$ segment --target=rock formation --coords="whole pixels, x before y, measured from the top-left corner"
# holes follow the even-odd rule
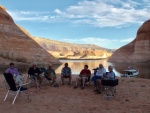
[[[31,38],[28,36],[30,35],[25,32],[22,31],[24,30],[19,28],[14,22],[12,18],[6,11],[4,7],[0,6],[0,65],[3,66],[8,65],[8,63],[13,62],[17,65],[27,65],[33,63],[31,62],[36,62],[39,64],[45,65],[50,63],[55,64],[60,64],[60,62],[55,58],[51,55],[37,43]]]
[[[115,51],[113,55],[110,57],[108,61],[113,62],[150,62],[150,20],[149,20],[145,22],[144,22],[142,26],[138,29],[136,38],[130,43],[126,45]]]
[[[34,40],[46,50],[54,56],[58,58],[76,59],[92,59],[107,58],[111,56],[112,54],[113,53],[108,51],[110,50],[94,45],[90,44],[75,44],[63,42],[47,39],[43,38],[33,37]]]

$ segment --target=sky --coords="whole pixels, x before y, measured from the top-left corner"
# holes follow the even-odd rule
[[[131,42],[136,36],[137,31],[142,24],[147,20],[150,19],[150,0],[0,0],[0,5],[5,6],[6,10],[12,17],[16,23],[24,28],[33,36],[41,37],[60,41],[73,43],[84,44],[94,44],[106,48],[117,49]]]

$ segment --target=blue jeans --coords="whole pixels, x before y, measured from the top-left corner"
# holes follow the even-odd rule
[[[102,79],[102,76],[93,76],[92,79],[93,83],[94,81],[94,86],[97,87],[97,79]]]

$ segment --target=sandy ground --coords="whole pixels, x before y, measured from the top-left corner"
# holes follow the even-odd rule
[[[1,86],[0,89],[0,113],[150,113],[150,79],[130,78],[119,78],[119,84],[117,87],[116,98],[112,98],[111,100],[108,100],[104,98],[104,94],[94,94],[93,90],[93,86],[92,84],[88,87],[87,87],[83,90],[79,88],[77,89],[73,89],[73,85],[72,86],[68,86],[67,83],[63,86],[61,85],[60,87],[56,88],[52,87],[49,85],[45,86],[43,85],[42,89],[39,91],[36,90],[36,87],[31,87],[29,88],[30,98],[32,99],[31,102],[27,100],[26,96],[23,92],[20,97],[18,97],[15,104],[13,105],[11,104],[13,99],[14,98],[10,95],[6,101],[4,102],[3,100],[7,91],[2,82],[4,78],[1,74],[0,81]],[[58,75],[57,83],[58,82],[60,82],[60,75]],[[75,78],[73,76],[73,84],[75,83],[74,82]]]

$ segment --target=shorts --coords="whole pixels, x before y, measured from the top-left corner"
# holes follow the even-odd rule
[[[70,75],[62,75],[63,78],[70,78],[72,76]]]
[[[30,75],[31,79],[34,79],[35,81],[35,78],[40,79],[40,75]]]
[[[83,79],[88,80],[88,77],[80,77],[77,79],[82,80]]]

